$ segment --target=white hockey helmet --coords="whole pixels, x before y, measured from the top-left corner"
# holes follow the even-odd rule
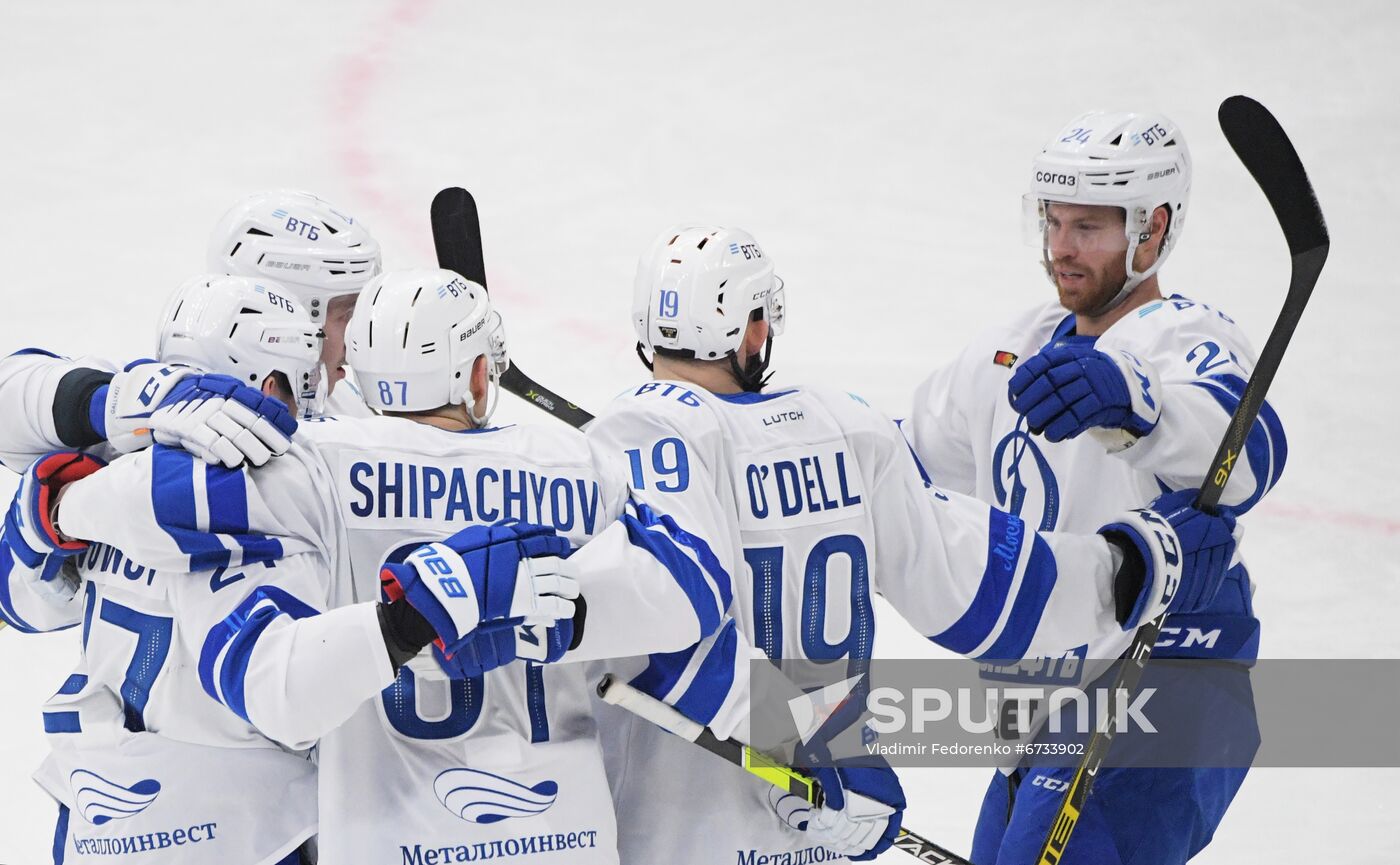
[[[279,190],[250,195],[226,212],[215,227],[209,243],[208,266],[216,272],[278,280],[307,307],[314,321],[324,321],[326,306],[332,298],[357,293],[381,268],[380,247],[364,226],[309,192]]]
[[[634,285],[633,318],[643,361],[649,366],[657,353],[702,360],[735,359],[751,314],[759,310],[770,324],[770,340],[782,332],[785,316],[783,282],[775,276],[773,263],[751,235],[742,230],[715,226],[683,226],[670,228],[655,240],[639,262]],[[768,361],[767,350],[756,375],[760,376]],[[744,373],[738,374],[742,384],[749,385]]]
[[[1183,229],[1191,179],[1191,160],[1185,138],[1175,123],[1160,113],[1092,111],[1079,116],[1054,135],[1034,160],[1030,193],[1025,196],[1027,222],[1040,242],[1049,274],[1050,256],[1046,241],[1046,202],[1119,207],[1125,214],[1127,280],[1118,294],[1094,314],[1108,312],[1163,264]],[[1168,225],[1155,263],[1140,274],[1133,269],[1134,252],[1149,238],[1153,212],[1164,205],[1168,210]]]
[[[303,417],[318,417],[325,401],[326,379],[320,359],[322,336],[320,325],[313,322],[305,306],[291,297],[284,287],[275,282],[245,277],[207,274],[189,278],[171,295],[159,323],[158,356],[162,363],[188,365],[213,373],[229,375],[256,389],[272,373],[283,373],[298,401],[297,413]]]
[[[498,380],[509,365],[501,319],[492,307],[486,289],[453,272],[439,268],[390,271],[373,278],[360,295],[346,332],[347,360],[369,407],[382,411],[413,412],[466,403],[473,421],[484,426],[493,412],[499,391]],[[479,418],[472,407],[469,387],[473,363],[482,354],[488,358],[489,395],[487,413]]]

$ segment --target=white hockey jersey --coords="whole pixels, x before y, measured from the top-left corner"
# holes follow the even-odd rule
[[[1017,363],[1059,340],[1093,340],[1074,334],[1075,317],[1053,301],[978,336],[953,362],[933,373],[916,391],[913,409],[902,427],[923,467],[937,485],[971,495],[1016,514],[1037,530],[1093,531],[1127,508],[1138,507],[1165,491],[1200,487],[1256,358],[1240,328],[1223,312],[1180,296],[1173,296],[1133,310],[1096,339],[1097,347],[1125,349],[1156,369],[1162,383],[1160,420],[1154,430],[1127,449],[1111,454],[1089,434],[1055,444],[1030,434],[1007,400],[1007,383]],[[1214,604],[1204,612],[1170,617],[1163,629],[1154,657],[1255,658],[1259,625],[1252,612],[1250,581],[1241,562],[1235,562]],[[1272,406],[1264,404],[1220,501],[1241,511],[1250,509],[1279,479],[1288,452],[1283,428]],[[1111,631],[1074,652],[1081,658],[1115,659],[1128,647],[1132,634]]]
[[[82,650],[75,670],[42,709],[43,725],[52,749],[34,778],[62,807],[56,838],[67,864],[124,861],[161,865],[194,861],[238,864],[279,862],[317,831],[316,771],[308,751],[287,749],[258,732],[252,725],[207,698],[199,681],[198,660],[208,623],[231,612],[234,599],[213,593],[226,576],[226,568],[199,577],[141,566],[110,545],[96,544],[63,564],[83,580],[83,590],[70,603],[58,604],[10,571],[0,583],[0,612],[19,630],[54,630],[81,624]],[[59,380],[78,369],[110,370],[112,365],[88,357],[74,363],[34,349],[0,361],[0,404],[7,420],[0,427],[0,453],[6,465],[21,472],[39,455],[65,446],[53,406]],[[268,539],[241,534],[247,554],[223,557],[226,564],[242,564],[242,575],[261,571],[260,553],[295,553]],[[104,444],[92,449],[109,459],[118,455]],[[149,498],[150,482],[140,490]]]
[[[122,459],[67,490],[60,514],[66,533],[118,543],[133,559],[187,572],[187,584],[224,594],[233,611],[181,622],[204,633],[197,665],[205,700],[292,749],[319,743],[321,858],[334,863],[445,862],[504,856],[520,862],[616,862],[615,829],[583,664],[514,664],[471,680],[449,680],[426,652],[393,675],[378,624],[379,566],[388,556],[470,526],[512,517],[553,527],[574,542],[593,541],[576,553],[589,577],[580,580],[589,611],[581,644],[571,657],[581,660],[681,649],[717,629],[729,604],[729,562],[723,562],[677,520],[630,498],[623,477],[597,468],[584,438],[568,430],[516,427],[455,433],[401,419],[373,418],[305,424],[292,451],[259,470],[232,472],[194,462],[182,452],[161,447]],[[285,557],[256,574],[237,565],[250,546],[262,553],[262,543],[280,545]]]
[[[826,660],[869,658],[873,644],[872,592],[881,592],[920,632],[971,655],[999,658],[1063,651],[1105,631],[1118,631],[1111,599],[1112,562],[1107,542],[1096,536],[1038,535],[1018,519],[965,496],[945,493],[923,481],[895,423],[847,393],[804,388],[723,397],[681,382],[650,382],[620,396],[587,432],[596,447],[626,456],[633,488],[653,494],[667,511],[687,520],[718,501],[738,522],[746,566],[735,571],[733,615],[742,634],[769,656]],[[806,817],[805,808],[710,754],[611,707],[602,706],[600,727],[617,805],[623,862],[731,865],[737,862],[838,859],[791,827]],[[704,723],[725,704],[728,668],[747,666],[741,640],[717,641],[706,648],[653,657],[632,683]],[[1056,579],[1062,569],[1077,579]]]

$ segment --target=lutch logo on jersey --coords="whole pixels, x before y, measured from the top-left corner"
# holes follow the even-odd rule
[[[1057,523],[1060,504],[1057,481],[1048,461],[1032,437],[1021,428],[1017,428],[1001,439],[994,450],[992,462],[993,476],[993,491],[997,507],[1020,517],[1039,531],[1052,531]]]
[[[76,770],[70,774],[70,786],[74,795],[74,809],[91,824],[99,826],[113,820],[129,818],[145,811],[156,799],[162,787],[155,779],[143,779],[128,788],[86,770]]]
[[[483,771],[466,768],[455,768],[442,771],[434,781],[434,793],[446,809],[464,821],[481,824],[489,824],[512,818],[535,816],[548,810],[558,798],[558,784],[551,780],[542,781],[532,786],[526,786],[508,778]]]

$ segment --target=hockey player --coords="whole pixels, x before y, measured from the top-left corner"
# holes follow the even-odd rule
[[[223,392],[199,390],[198,370],[169,370],[158,364],[134,363],[122,369],[94,357],[63,363],[46,350],[26,349],[0,361],[0,405],[51,405],[53,410],[13,416],[13,435],[23,441],[54,442],[51,447],[86,448],[105,442],[114,452],[125,453],[148,447],[154,441],[181,447],[208,462],[234,467],[246,462],[257,466],[287,449],[296,424],[273,404],[221,381]],[[321,371],[332,414],[362,416],[368,413],[353,384],[336,387],[345,378],[344,329],[359,289],[380,270],[380,247],[363,225],[310,193],[282,190],[251,195],[226,212],[212,232],[208,253],[210,271],[278,282],[324,332]],[[21,470],[28,460],[0,451],[0,462]]]
[[[204,598],[203,628],[196,668],[206,701],[294,750],[319,742],[321,857],[330,862],[462,861],[505,854],[523,861],[616,862],[614,821],[581,665],[494,667],[520,657],[554,661],[570,643],[571,583],[555,559],[516,566],[523,556],[566,551],[563,539],[590,541],[568,564],[587,578],[588,619],[571,657],[583,660],[683,648],[715,631],[728,604],[730,557],[629,495],[625,477],[597,469],[585,439],[570,430],[487,426],[506,359],[503,332],[483,289],[443,270],[383,273],[361,297],[349,331],[354,372],[382,417],[308,423],[289,454],[254,472],[196,465],[187,454],[163,448],[128,457],[66,488],[55,522],[73,536],[119,544],[132,559],[176,572],[209,568],[212,556],[238,555],[250,532],[275,529],[286,556],[272,568],[226,567],[184,579],[190,593]],[[526,520],[549,528],[483,526],[500,520]],[[432,537],[446,540],[409,554]],[[387,599],[380,603],[382,562]]]
[[[905,431],[925,468],[937,483],[1006,509],[1040,530],[1090,531],[1121,509],[1160,491],[1199,489],[1256,358],[1241,330],[1223,311],[1180,295],[1163,296],[1158,271],[1182,235],[1191,179],[1191,161],[1181,129],[1161,114],[1091,112],[1075,119],[1052,138],[1035,160],[1026,209],[1057,297],[983,334],[919,387]],[[1246,769],[1136,769],[1102,768],[1064,858],[1067,863],[1182,863],[1205,846],[1243,779]],[[996,776],[986,794],[972,853],[978,865],[1025,863],[1039,855],[1073,768],[1025,768]],[[1242,562],[1235,562],[1213,602],[1192,614],[1169,617],[1152,658],[1209,658],[1239,662],[1256,657],[1259,627],[1252,610],[1250,581]],[[1287,453],[1283,430],[1273,409],[1265,403],[1221,499],[1237,511],[1248,510],[1277,482]],[[1249,694],[1244,664],[1209,681],[1195,696],[1199,737],[1211,737],[1215,707]],[[1109,633],[1076,652],[1082,659],[1114,659],[1128,647],[1131,633]],[[1160,674],[1149,666],[1144,688]]]
[[[306,750],[288,750],[203,696],[198,661],[207,628],[190,628],[203,614],[223,616],[228,610],[209,610],[212,587],[261,571],[282,551],[276,540],[242,531],[239,554],[207,548],[197,553],[224,565],[210,580],[142,566],[114,546],[62,541],[49,526],[59,487],[98,469],[103,461],[85,453],[63,452],[42,457],[26,471],[0,537],[0,614],[18,630],[50,630],[82,623],[82,653],[76,670],[43,709],[43,721],[52,749],[34,778],[60,805],[54,845],[56,863],[109,862],[128,857],[150,863],[300,863],[300,848],[316,830],[315,769]],[[321,350],[320,329],[277,283],[217,275],[192,278],[175,293],[162,316],[157,362],[145,366],[174,376],[194,367],[229,373],[192,377],[194,381],[246,382],[294,410],[301,395],[314,391]],[[4,448],[12,453],[34,447],[7,425]],[[211,519],[231,506],[210,491]],[[124,521],[134,518],[115,497],[111,503]],[[35,455],[20,453],[21,466]]]
[[[250,195],[225,212],[210,236],[207,265],[212,271],[279,281],[308,311],[325,333],[322,360],[327,375],[328,413],[340,416],[365,416],[369,413],[353,382],[346,381],[344,334],[359,290],[382,269],[380,247],[364,225],[311,193],[291,190],[277,190]]]
[[[739,523],[746,567],[735,572],[734,613],[742,632],[770,658],[869,659],[874,643],[873,591],[881,591],[922,634],[966,654],[990,659],[1062,651],[1100,633],[1130,629],[1166,609],[1193,609],[1212,596],[1232,547],[1229,517],[1212,518],[1191,510],[1180,497],[1103,520],[1102,537],[1037,534],[1017,517],[924,483],[897,427],[854,395],[820,388],[763,389],[772,339],[782,329],[784,293],[766,253],[748,233],[714,226],[666,231],[639,264],[633,308],[639,351],[656,379],[620,396],[588,431],[596,447],[626,456],[635,489],[649,491],[678,517],[717,498]],[[875,807],[801,810],[687,743],[614,711],[602,727],[618,809],[624,863],[822,860],[843,855],[866,860],[888,847],[899,828],[904,796],[889,769],[816,768],[821,781],[876,799]],[[746,662],[731,645],[654,659],[632,684],[676,705],[701,724],[724,691],[722,670]],[[1162,543],[1182,545],[1184,568],[1163,555]],[[1057,572],[1076,573],[1080,580],[1056,579]]]

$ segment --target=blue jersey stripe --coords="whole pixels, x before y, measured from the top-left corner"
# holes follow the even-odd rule
[[[700,647],[696,645],[671,653],[655,653],[649,656],[647,668],[629,683],[634,687],[658,699],[664,699],[674,687]]]
[[[526,690],[527,706],[531,727],[531,743],[549,742],[549,728],[544,683],[544,665],[527,662],[526,669],[527,686]]]
[[[737,650],[737,631],[734,620],[730,619],[726,624],[703,659],[699,669],[682,697],[674,703],[675,708],[687,717],[704,724],[709,724],[717,714],[734,683],[734,667]]]
[[[929,637],[932,641],[959,654],[968,655],[989,636],[999,619],[1007,601],[1024,540],[1025,525],[1018,517],[996,509],[989,509],[989,536],[985,570],[973,600],[961,617],[942,633]]]
[[[690,602],[697,617],[702,635],[708,635],[719,627],[722,611],[727,610],[732,597],[729,577],[704,541],[684,531],[667,515],[658,515],[645,504],[633,502],[637,517],[625,512],[622,519],[632,544],[645,550],[664,566]],[[689,547],[710,573],[714,583],[706,579],[699,566],[678,548],[678,543]],[[667,534],[647,529],[660,526]]]
[[[732,602],[732,586],[731,579],[705,540],[701,537],[692,534],[681,527],[670,514],[658,514],[646,504],[635,502],[639,516],[649,526],[656,525],[659,517],[659,522],[677,543],[690,548],[713,582],[715,590],[719,592],[720,611],[727,610]]]
[[[287,615],[296,620],[318,614],[314,608],[282,589],[274,586],[260,586],[241,602],[237,608],[211,629],[201,649],[198,670],[202,688],[214,699],[225,705],[247,722],[244,688],[247,666],[258,639],[266,628],[280,615]]]
[[[16,612],[10,590],[10,581],[15,563],[12,549],[9,544],[0,544],[0,618],[3,618],[6,624],[23,633],[37,633],[38,629],[28,623]]]
[[[51,358],[63,360],[61,356],[44,349],[33,347],[28,347],[12,353],[9,357],[15,357],[31,355],[45,356]]]
[[[55,734],[68,733],[82,733],[78,711],[65,711],[63,712],[43,712],[43,723],[45,733]]]
[[[59,804],[59,813],[56,824],[52,851],[54,865],[63,865],[65,859],[69,820],[69,810],[66,805]]]
[[[157,444],[152,450],[152,500],[155,517],[162,529],[176,542],[178,549],[190,557],[189,571],[211,570],[228,566],[231,560],[231,554],[216,537],[198,526],[194,485],[195,459],[185,451]]]
[[[1057,581],[1057,568],[1054,556],[1047,543],[1038,535],[1033,538],[1031,551],[1022,581],[1005,626],[992,645],[978,657],[982,659],[1020,659],[1024,657],[1042,618],[1046,604]]]
[[[233,470],[214,465],[206,465],[206,489],[210,518],[209,531],[229,535],[242,549],[242,564],[267,563],[283,557],[282,543],[263,534],[250,532],[246,474],[243,469]]]
[[[56,695],[72,695],[80,693],[86,685],[88,681],[88,676],[81,674],[72,674],[68,678],[56,693]]]
[[[1273,408],[1266,401],[1246,438],[1244,449],[1246,459],[1255,478],[1255,489],[1243,502],[1232,507],[1238,513],[1243,513],[1251,509],[1277,481],[1282,473],[1287,456],[1287,444],[1282,424]],[[1234,374],[1224,374],[1209,377],[1209,383],[1205,381],[1194,382],[1197,386],[1205,389],[1228,414],[1232,414],[1238,406],[1246,385],[1245,380]]]

